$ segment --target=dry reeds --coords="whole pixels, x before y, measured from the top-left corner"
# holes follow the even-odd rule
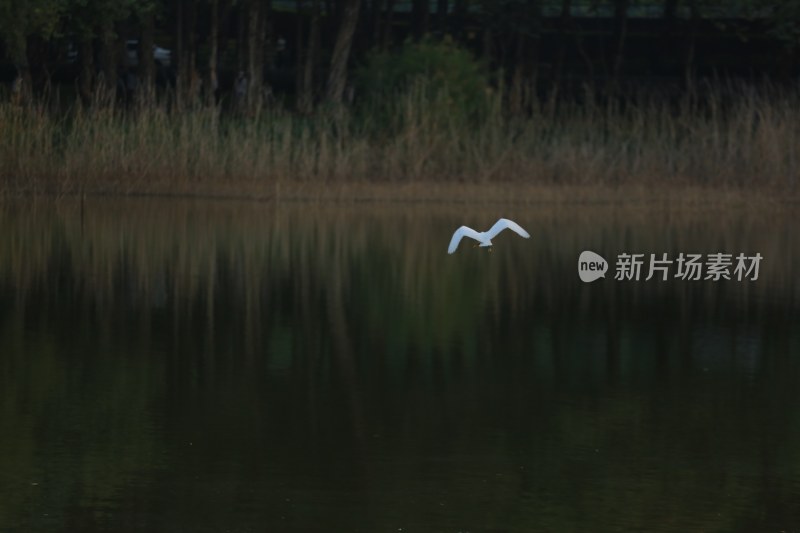
[[[26,192],[69,193],[75,192],[148,193],[152,192],[249,194],[307,185],[338,187],[348,184],[435,184],[556,186],[692,186],[780,191],[794,190],[797,178],[797,163],[795,155],[800,141],[800,94],[794,91],[765,88],[710,86],[677,103],[645,96],[602,104],[590,97],[580,104],[543,105],[524,118],[505,116],[498,96],[489,96],[489,111],[483,119],[468,119],[446,111],[424,91],[411,91],[396,100],[391,117],[379,119],[364,111],[358,113],[321,111],[310,118],[267,107],[248,117],[223,113],[215,106],[174,111],[164,104],[127,111],[104,105],[55,114],[40,106],[21,107],[0,103],[0,185],[6,193]]]

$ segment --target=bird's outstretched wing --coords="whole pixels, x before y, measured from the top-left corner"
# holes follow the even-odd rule
[[[451,239],[448,249],[448,253],[450,254],[454,253],[457,248],[463,236],[469,237],[478,241],[481,241],[481,234],[478,232],[466,226],[460,226],[454,233]]]
[[[505,229],[510,229],[524,238],[529,238],[530,234],[515,222],[504,218],[498,220],[486,234],[490,240]]]

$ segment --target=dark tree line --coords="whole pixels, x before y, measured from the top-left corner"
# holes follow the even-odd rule
[[[134,71],[138,95],[153,95],[159,82],[172,88],[177,103],[214,99],[221,88],[231,90],[239,70],[247,81],[246,100],[253,104],[275,87],[294,96],[295,108],[308,113],[320,100],[338,104],[348,97],[350,67],[370,50],[391,48],[407,40],[449,38],[471,49],[507,87],[510,110],[519,109],[545,89],[551,96],[570,83],[599,82],[613,88],[632,75],[693,79],[700,65],[700,49],[713,72],[794,73],[796,53],[800,39],[800,0],[226,0],[0,0],[0,27],[4,63],[13,67],[14,90],[24,93],[59,69],[55,66],[71,60],[80,95],[87,102],[99,91],[115,91],[121,72]],[[170,60],[153,56],[155,43],[170,49]],[[138,46],[137,64],[130,65],[131,42]]]

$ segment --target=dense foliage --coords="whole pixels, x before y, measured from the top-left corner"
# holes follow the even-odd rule
[[[402,113],[393,112],[398,105],[404,105],[410,98],[431,104],[428,109],[417,109],[425,113],[440,113],[459,118],[472,119],[482,116],[487,108],[488,80],[484,70],[469,52],[456,46],[450,39],[440,42],[425,40],[416,43],[408,40],[398,51],[377,51],[369,55],[365,65],[358,71],[357,82],[360,93],[372,116],[387,116],[403,117]]]
[[[670,81],[679,85],[707,76],[795,78],[800,40],[800,0],[449,0],[398,2],[377,0],[51,0],[0,0],[0,82],[23,81],[15,87],[41,94],[54,83],[78,88],[85,104],[100,89],[122,88],[148,95],[156,86],[183,101],[206,100],[235,94],[235,80],[241,70],[248,81],[247,105],[258,104],[276,93],[305,114],[325,99],[340,103],[344,87],[352,87],[345,67],[368,64],[373,70],[361,76],[362,89],[385,94],[429,72],[428,89],[445,90],[455,105],[464,104],[466,114],[474,114],[482,76],[473,58],[479,58],[487,73],[510,90],[508,98],[512,112],[529,111],[533,101],[591,84],[618,87],[622,81],[637,84]],[[152,57],[154,43],[172,52],[171,61]]]

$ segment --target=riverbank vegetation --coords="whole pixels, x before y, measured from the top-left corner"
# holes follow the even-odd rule
[[[744,2],[735,9],[720,1],[565,2],[437,2],[434,16],[430,2],[412,2],[411,13],[382,1],[280,2],[89,0],[11,0],[0,12],[0,28],[7,29],[0,64],[0,118],[0,192],[7,194],[166,194],[254,197],[429,198],[478,197],[502,200],[539,197],[545,189],[592,199],[640,190],[714,191],[762,192],[772,197],[795,197],[800,122],[800,92],[791,81],[793,52],[800,44],[788,27],[800,18],[796,2]]]
[[[71,108],[68,112],[53,111],[45,104],[20,105],[0,104],[0,185],[4,193],[161,193],[271,197],[281,192],[373,186],[498,186],[703,187],[770,191],[784,195],[795,191],[798,170],[797,149],[800,138],[800,94],[795,90],[746,86],[701,86],[677,102],[645,94],[621,100],[598,101],[587,88],[582,102],[550,102],[534,107],[526,117],[506,113],[501,92],[488,90],[481,101],[481,112],[468,115],[451,106],[452,93],[430,89],[430,84],[417,83],[382,100],[381,107],[323,108],[311,115],[294,114],[278,106],[263,106],[248,114],[224,112],[220,106],[200,106],[177,110],[166,103],[126,110],[114,105]]]

